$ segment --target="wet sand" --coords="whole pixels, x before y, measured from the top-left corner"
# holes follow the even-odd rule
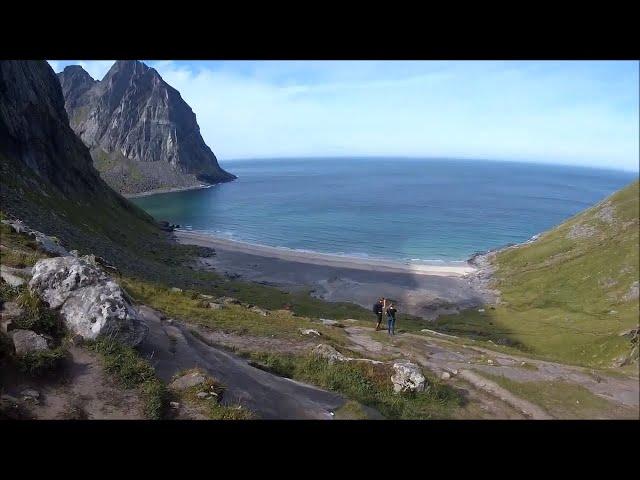
[[[440,265],[408,264],[383,260],[358,258],[282,249],[233,241],[208,234],[178,230],[174,234],[179,242],[214,248],[217,254],[213,257],[199,259],[198,267],[212,270],[232,278],[275,286],[289,291],[309,289],[314,296],[330,301],[343,301],[355,303],[369,309],[377,297],[384,296],[396,300],[400,311],[430,319],[445,313],[453,313],[461,309],[474,307],[492,300],[491,293],[477,286],[477,282],[472,281],[476,268],[469,264]]]

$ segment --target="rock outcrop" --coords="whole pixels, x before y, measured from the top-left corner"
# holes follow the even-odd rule
[[[100,335],[116,339],[126,344],[134,346],[140,343],[148,333],[148,328],[138,317],[137,313],[118,284],[91,262],[91,256],[80,257],[68,256],[51,258],[38,261],[33,268],[33,276],[29,284],[29,289],[36,293],[48,303],[50,308],[58,309],[66,327],[74,334],[86,339],[95,339]]]
[[[237,177],[220,168],[215,155],[203,140],[194,113],[177,91],[165,82],[157,71],[138,61],[117,61],[101,81],[95,81],[79,66],[70,66],[58,74],[71,126],[91,151],[94,163],[104,179],[115,189],[123,193],[134,193],[166,188],[179,188],[230,181]]]

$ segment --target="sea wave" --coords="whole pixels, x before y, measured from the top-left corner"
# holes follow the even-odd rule
[[[187,226],[190,232],[214,237],[220,239],[259,248],[267,248],[289,252],[296,252],[314,255],[334,257],[338,257],[348,259],[369,260],[373,262],[386,262],[405,265],[428,266],[463,266],[468,264],[467,260],[454,260],[390,257],[377,256],[362,252],[330,252],[301,248],[296,248],[272,245],[247,240],[237,237],[235,233],[230,231],[208,230],[199,230],[193,229]]]

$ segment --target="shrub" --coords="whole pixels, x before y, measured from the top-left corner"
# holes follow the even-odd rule
[[[33,376],[40,376],[58,369],[62,364],[68,352],[63,347],[59,347],[52,350],[39,350],[27,353],[18,358],[18,366],[21,371]]]
[[[6,302],[15,299],[19,294],[19,288],[12,286],[6,282],[2,279],[0,279],[0,307]]]
[[[35,294],[27,289],[24,289],[17,297],[18,306],[24,310],[23,314],[16,320],[16,327],[23,329],[32,330],[38,333],[44,333],[58,338],[62,336],[64,332],[64,328],[57,314],[48,308],[44,302]]]

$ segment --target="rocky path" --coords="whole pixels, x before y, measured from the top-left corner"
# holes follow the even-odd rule
[[[489,374],[503,376],[516,382],[551,382],[560,381],[579,385],[595,395],[606,399],[629,414],[638,412],[640,392],[637,378],[613,376],[588,369],[498,352],[482,347],[460,345],[454,341],[456,337],[430,336],[407,333],[400,334],[390,339],[384,331],[377,332],[372,328],[353,326],[345,329],[352,344],[352,348],[363,354],[379,358],[396,358],[403,357],[411,359],[439,376],[449,376],[452,383],[463,383],[472,389],[489,395],[494,401],[488,401],[486,395],[477,398],[487,410],[498,407],[496,400],[521,413],[524,418],[543,419],[554,418],[550,413],[529,401],[515,395],[482,374]]]
[[[334,411],[345,403],[345,399],[340,395],[269,373],[253,367],[246,360],[221,349],[206,344],[191,334],[186,326],[178,322],[163,320],[159,314],[150,308],[143,306],[139,308],[141,316],[150,328],[149,335],[140,348],[155,367],[158,375],[163,381],[169,381],[172,376],[180,371],[197,367],[202,369],[226,386],[226,391],[222,402],[226,404],[240,404],[254,412],[262,419],[332,419]]]

